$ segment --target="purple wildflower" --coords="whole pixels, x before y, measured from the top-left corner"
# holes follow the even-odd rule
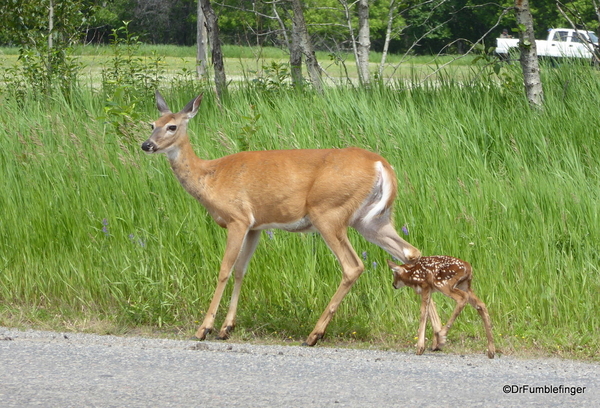
[[[128,236],[130,240],[133,244],[137,244],[141,247],[143,248],[145,247],[145,243],[141,238],[136,241],[135,236],[134,234],[129,234],[129,236]]]
[[[269,239],[274,239],[274,234],[272,230],[267,230],[266,233],[268,235]]]
[[[402,230],[404,234],[404,235],[408,236],[409,234],[409,232],[407,224],[406,224],[402,226]]]
[[[364,260],[366,260],[368,256],[368,255],[367,251],[363,251],[362,254],[363,261]]]
[[[108,221],[105,217],[102,221],[102,226],[103,224],[102,231],[105,235],[105,236],[109,236],[110,234],[108,228]]]

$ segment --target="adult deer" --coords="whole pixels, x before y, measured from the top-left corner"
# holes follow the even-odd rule
[[[179,113],[172,113],[161,95],[157,91],[156,100],[161,116],[152,124],[153,132],[141,147],[146,153],[165,153],[175,174],[186,191],[198,200],[221,227],[227,228],[227,242],[215,292],[203,322],[195,335],[201,341],[213,330],[215,317],[226,284],[233,270],[235,281],[228,312],[219,333],[219,338],[226,339],[234,327],[237,305],[243,278],[252,255],[258,243],[261,230],[275,228],[293,232],[318,231],[342,265],[342,280],[337,290],[306,341],[306,345],[313,346],[323,335],[339,304],[365,268],[347,238],[347,226],[353,227],[369,241],[379,246],[403,262],[410,263],[419,260],[420,252],[397,234],[391,223],[392,206],[398,188],[393,169],[385,159],[374,153],[357,148],[301,150],[255,151],[242,152],[213,160],[201,160],[193,151],[187,132],[188,121],[196,115],[203,95],[191,100]]]
[[[430,256],[421,258],[413,265],[398,265],[388,259],[388,264],[394,273],[393,287],[397,289],[407,286],[412,288],[421,295],[421,314],[418,334],[417,351],[418,355],[422,354],[425,348],[425,331],[427,319],[429,315],[433,327],[434,333],[432,350],[439,350],[445,343],[447,332],[468,302],[477,310],[483,321],[488,342],[488,358],[494,358],[495,350],[489,314],[485,304],[477,297],[471,288],[472,276],[472,267],[468,262],[448,256]],[[457,305],[446,325],[442,328],[441,323],[435,304],[431,298],[431,294],[436,291],[440,292],[456,301]]]

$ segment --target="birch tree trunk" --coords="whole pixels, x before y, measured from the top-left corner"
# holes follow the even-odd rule
[[[343,8],[347,26],[350,37],[350,42],[352,46],[355,61],[359,77],[359,82],[362,83],[362,81],[360,77],[359,60],[357,45],[358,42],[354,33],[352,22],[352,18],[350,10],[350,6],[347,0],[338,0],[340,4],[341,4]]]
[[[357,65],[360,83],[364,86],[368,86],[370,83],[369,62],[370,42],[369,11],[369,7],[368,0],[359,0],[358,5],[358,18],[359,22],[357,56]]]
[[[55,1],[51,0],[49,2],[48,24],[48,49],[52,51],[53,45],[53,40],[54,32],[53,34],[54,26],[54,2]]]
[[[394,17],[394,13],[396,6],[396,0],[390,0],[389,7],[387,22],[386,32],[382,55],[380,63],[378,73],[381,81],[383,77],[383,73],[384,69],[390,42],[391,40],[392,29]]]
[[[208,72],[207,66],[208,52],[208,43],[206,25],[206,20],[201,6],[201,2],[198,2],[197,13],[197,48],[196,69],[198,78],[201,79],[206,77]]]
[[[300,0],[291,0],[293,11],[293,30],[299,38],[300,47],[304,56],[310,81],[314,88],[319,92],[321,92],[323,87],[320,68],[317,61],[306,25],[302,8],[302,4]]]
[[[531,107],[539,109],[543,107],[543,91],[537,54],[533,25],[533,21],[529,6],[529,0],[515,0],[516,20],[520,28],[519,33],[520,61],[523,73],[525,90],[527,98]]]
[[[226,87],[227,85],[222,52],[219,37],[218,18],[211,5],[210,0],[200,0],[202,11],[206,19],[206,27],[210,44],[212,49],[212,61],[214,69],[217,96],[221,99],[226,95],[227,91]]]

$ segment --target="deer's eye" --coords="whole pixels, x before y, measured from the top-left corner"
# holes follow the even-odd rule
[[[170,125],[166,128],[170,131],[175,131],[177,130],[177,126],[175,125]]]

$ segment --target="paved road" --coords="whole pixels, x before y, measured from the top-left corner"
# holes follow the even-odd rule
[[[321,346],[311,348],[292,346],[264,346],[218,342],[199,342],[15,330],[0,327],[0,407],[268,407],[334,407],[501,406],[505,407],[540,406],[600,406],[600,365],[558,360],[522,360],[502,356],[491,361],[482,354],[463,356],[429,352],[422,356],[404,353],[367,350],[334,349]]]

